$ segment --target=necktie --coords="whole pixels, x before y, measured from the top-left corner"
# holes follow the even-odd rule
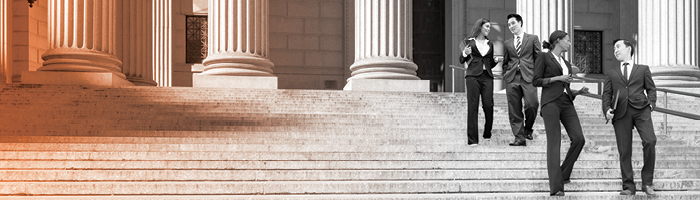
[[[623,74],[625,78],[625,80],[628,80],[627,65],[628,67],[629,63],[625,63],[627,62],[623,63]]]
[[[519,56],[520,56],[521,50],[521,41],[519,36],[515,37],[517,38],[516,51],[518,55]]]

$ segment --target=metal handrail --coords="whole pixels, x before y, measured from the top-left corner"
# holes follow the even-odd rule
[[[700,120],[700,115],[689,113],[668,109],[668,93],[678,94],[680,95],[696,97],[700,97],[700,94],[693,93],[674,90],[663,88],[656,88],[656,90],[664,93],[664,108],[654,108],[654,111],[657,112],[663,113],[664,123],[664,133],[668,133],[668,122],[667,115],[669,114],[690,119],[696,120]],[[582,77],[575,77],[573,78],[588,81],[603,83],[603,79],[598,79]],[[585,96],[602,100],[602,95],[592,94],[581,94]],[[602,84],[600,84],[602,88]]]
[[[467,69],[467,68],[459,66],[453,65],[449,65],[450,68],[452,68],[452,92],[454,95],[455,91],[455,69],[463,70],[466,71]]]

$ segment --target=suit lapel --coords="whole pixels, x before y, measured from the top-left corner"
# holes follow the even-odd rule
[[[625,84],[626,85],[628,85],[628,81],[629,82],[625,76],[624,75],[620,66],[619,64],[615,69],[615,72],[616,70],[618,76],[621,77],[621,78]],[[631,78],[631,73],[630,76]],[[634,73],[634,70],[633,71]]]
[[[552,53],[548,52],[549,53],[546,53],[555,64],[556,66],[560,66],[557,69],[560,75],[563,75],[563,71],[561,67],[562,67],[559,62],[556,58]]]
[[[633,76],[638,70],[637,71],[638,67],[638,66],[639,65],[635,64],[631,67],[633,67],[631,72],[630,73],[628,80],[628,85],[629,83],[631,78],[635,76]]]

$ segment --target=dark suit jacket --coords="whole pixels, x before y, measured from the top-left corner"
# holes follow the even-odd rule
[[[505,72],[504,77],[507,84],[513,81],[517,70],[519,70],[523,79],[528,83],[532,83],[535,68],[534,65],[536,59],[541,50],[541,45],[538,36],[525,33],[521,42],[521,55],[519,56],[516,50],[514,42],[515,38],[505,41],[504,65],[503,66]]]
[[[649,67],[645,65],[640,65],[634,64],[628,80],[625,80],[619,65],[611,67],[605,71],[606,78],[605,78],[603,95],[602,96],[604,113],[611,108],[614,97],[619,90],[619,97],[614,114],[613,122],[618,119],[624,116],[627,111],[628,105],[637,109],[642,109],[651,104],[655,107],[656,99],[657,101],[655,82],[653,81]]]
[[[532,84],[537,87],[542,87],[541,101],[543,106],[552,101],[558,98],[566,90],[569,97],[573,102],[576,96],[570,88],[570,84],[565,82],[557,81],[552,81],[551,78],[557,76],[564,75],[561,67],[555,56],[550,53],[541,52],[537,58],[535,65],[534,75]],[[569,72],[570,75],[572,71],[570,63],[565,60],[564,61]]]
[[[483,66],[486,65],[486,70],[489,76],[494,77],[492,70],[497,64],[494,59],[493,52],[494,51],[493,44],[489,40],[488,44],[490,48],[488,52],[483,57],[476,46],[476,41],[472,40],[468,40],[470,47],[471,45],[472,53],[471,52],[472,61],[469,63],[465,63],[468,59],[463,56],[460,50],[460,63],[468,65],[464,67],[467,68],[465,77],[468,76],[479,76],[483,71]]]

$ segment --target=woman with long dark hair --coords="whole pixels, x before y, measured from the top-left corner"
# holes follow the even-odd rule
[[[491,133],[493,121],[493,75],[492,68],[496,66],[497,62],[494,58],[494,50],[493,45],[487,37],[490,31],[491,25],[488,19],[482,18],[475,22],[470,37],[463,41],[464,48],[460,56],[460,63],[465,64],[467,69],[465,77],[467,94],[468,110],[467,122],[468,144],[473,147],[479,143],[478,132],[478,111],[479,99],[481,96],[483,110],[485,115],[485,122],[483,136],[485,140],[491,139]],[[503,59],[499,58],[499,62]]]
[[[563,58],[563,53],[567,52],[571,45],[570,39],[567,33],[563,31],[557,30],[550,35],[548,41],[543,42],[543,47],[551,50],[550,51],[540,53],[535,63],[535,69],[533,81],[533,85],[537,87],[542,87],[541,102],[542,102],[541,113],[544,122],[547,139],[547,166],[549,179],[550,191],[550,196],[564,196],[564,184],[569,183],[572,169],[585,143],[585,140],[577,113],[573,103],[576,96],[588,92],[588,88],[584,87],[578,91],[570,89],[570,83],[572,80],[572,71],[571,64]],[[560,123],[564,126],[568,135],[571,140],[571,145],[564,160],[560,165],[561,132]]]

